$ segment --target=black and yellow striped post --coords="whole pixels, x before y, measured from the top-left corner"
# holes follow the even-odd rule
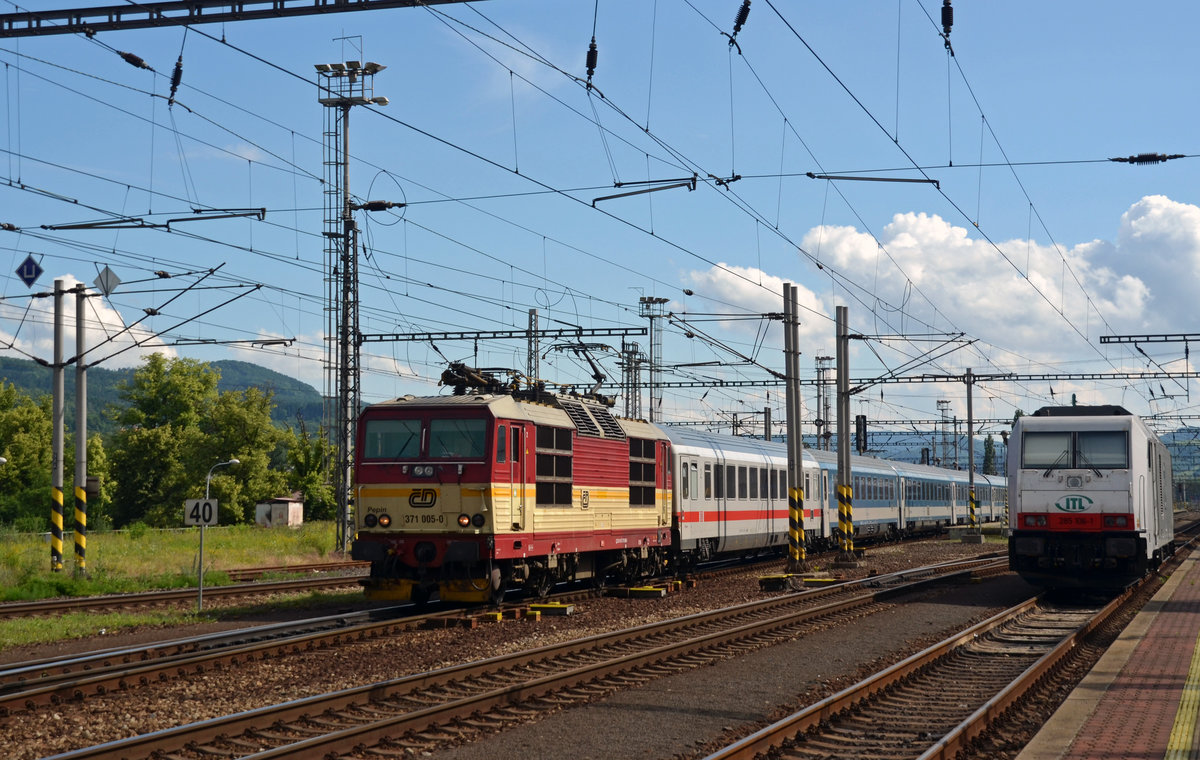
[[[54,283],[54,336],[52,374],[52,388],[51,435],[52,439],[51,468],[51,571],[57,572],[63,569],[62,541],[63,525],[63,458],[64,436],[64,402],[65,396],[63,350],[63,301],[67,289],[65,279],[56,279]]]
[[[51,570],[57,572],[63,570],[63,492],[61,486],[53,486],[52,490],[51,535]]]
[[[85,489],[77,485],[75,489],[74,536],[76,563],[76,573],[83,573],[86,569],[87,515],[87,494]]]
[[[969,491],[969,518],[970,528],[973,532],[978,529],[977,510],[978,504],[974,488],[972,487]]]
[[[806,540],[803,513],[803,490],[799,488],[791,488],[789,492],[789,557],[794,566],[799,566],[806,561]]]
[[[841,535],[840,547],[842,554],[849,554],[854,552],[853,533],[852,500],[852,487],[848,485],[838,485],[837,489],[838,501],[838,509],[839,531]]]

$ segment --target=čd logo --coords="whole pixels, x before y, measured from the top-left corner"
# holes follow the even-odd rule
[[[429,508],[435,505],[437,498],[437,491],[433,489],[415,489],[410,495],[408,502],[411,507],[418,508]]]
[[[1069,495],[1062,497],[1054,506],[1061,511],[1068,512],[1080,512],[1085,511],[1094,503],[1091,498],[1081,495]]]

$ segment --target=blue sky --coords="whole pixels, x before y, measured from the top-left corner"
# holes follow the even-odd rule
[[[147,342],[101,366],[129,365],[148,349],[204,359],[234,358],[263,364],[323,388],[322,131],[314,63],[356,60],[384,63],[374,88],[390,105],[351,112],[351,189],[357,198],[406,203],[404,209],[359,214],[368,251],[360,263],[363,333],[524,329],[530,307],[552,326],[643,327],[638,297],[664,297],[673,318],[664,333],[664,380],[759,379],[782,364],[779,326],[753,316],[782,310],[782,282],[800,286],[803,371],[814,378],[815,357],[834,353],[834,306],[848,305],[851,331],[887,339],[854,342],[851,376],[871,379],[902,367],[908,375],[1109,373],[1193,369],[1182,344],[1101,345],[1100,336],[1189,332],[1200,256],[1200,200],[1196,180],[1196,4],[1164,1],[1143,10],[1116,2],[956,3],[951,59],[940,35],[940,1],[814,3],[755,0],[734,48],[728,44],[739,2],[700,0],[570,3],[541,0],[493,0],[471,4],[111,33],[0,39],[3,68],[0,205],[0,257],[8,259],[0,309],[2,355],[50,357],[49,299],[29,299],[62,276],[90,284],[105,265],[126,283],[107,299],[93,298],[88,330],[96,339],[140,320],[135,330],[91,351],[93,360],[111,354],[132,334]],[[1120,403],[1139,413],[1192,414],[1191,381],[982,382],[975,390],[975,416],[1001,419],[1076,395],[1081,403]],[[525,367],[524,341],[365,344],[363,400],[435,393],[444,358],[489,367]],[[965,419],[965,389],[958,383],[878,385],[856,396],[851,409],[875,419],[936,419],[939,398]],[[726,419],[772,406],[782,420],[782,389],[693,389],[665,392],[661,419]],[[45,227],[130,217],[158,224],[192,215],[192,209],[266,208],[266,216],[138,229],[51,230]],[[587,362],[547,340],[541,375],[563,383],[591,384]],[[692,177],[698,186],[602,201],[619,183]],[[914,362],[946,333],[974,341],[925,364]],[[248,341],[296,337],[291,347],[177,345],[182,340]],[[1185,158],[1145,167],[1106,160],[1143,153],[1183,154]],[[14,273],[29,254],[46,270],[31,290]],[[807,173],[937,181],[908,183],[813,179]],[[589,91],[584,59],[594,28],[599,60]],[[614,351],[595,352],[614,386],[621,379]],[[174,106],[168,106],[171,71],[182,54],[183,75]],[[140,55],[155,71],[131,67],[116,51]],[[202,289],[178,292],[214,266]],[[0,1],[0,13],[37,8]]]

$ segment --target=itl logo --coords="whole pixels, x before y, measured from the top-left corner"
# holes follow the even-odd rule
[[[429,508],[435,505],[437,498],[437,491],[433,489],[416,489],[410,494],[409,501],[409,505],[415,508]]]
[[[1062,497],[1054,506],[1061,511],[1068,512],[1080,512],[1085,511],[1094,503],[1091,498],[1081,495],[1069,495]]]

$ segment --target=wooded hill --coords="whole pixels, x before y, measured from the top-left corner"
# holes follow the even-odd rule
[[[273,393],[274,406],[271,420],[280,425],[298,430],[298,415],[303,418],[311,434],[316,434],[322,415],[321,395],[311,386],[288,376],[247,362],[223,360],[209,363],[211,367],[220,372],[219,391],[240,391],[252,387]],[[111,370],[96,366],[87,370],[88,404],[88,430],[106,437],[117,429],[109,411],[110,407],[124,407],[118,387],[132,378],[135,368]],[[15,386],[18,391],[34,398],[52,395],[52,373],[50,369],[31,360],[0,357],[0,380]],[[75,402],[75,371],[72,365],[64,374],[66,397],[65,416],[68,428],[74,428]]]

